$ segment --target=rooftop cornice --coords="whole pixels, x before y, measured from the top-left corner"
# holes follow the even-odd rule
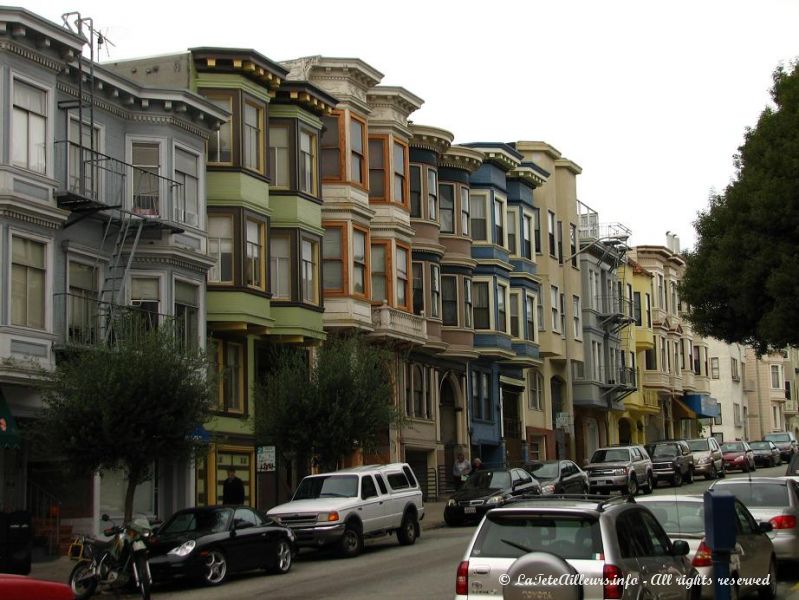
[[[251,49],[211,47],[198,47],[189,49],[197,72],[206,73],[236,73],[244,76],[272,92],[276,91],[287,77],[289,72],[286,68]]]
[[[313,81],[315,79],[351,80],[366,90],[374,87],[383,79],[384,75],[363,61],[356,58],[324,57],[320,55],[315,55],[280,62],[288,71],[288,78]]]
[[[482,142],[466,143],[464,146],[477,149],[483,153],[485,157],[484,162],[491,162],[498,166],[507,172],[516,169],[522,163],[523,155],[518,152],[510,145],[503,143]]]
[[[424,125],[410,124],[409,128],[413,136],[409,143],[411,147],[419,148],[429,150],[436,152],[440,155],[445,153],[451,146],[454,137],[452,133],[442,129]]]
[[[309,82],[297,80],[287,80],[282,83],[277,93],[277,101],[300,105],[311,111],[321,115],[326,114],[330,114],[338,103],[337,99]]]
[[[582,168],[570,159],[564,158],[560,158],[555,161],[555,168],[565,168],[577,175],[582,174]]]
[[[634,246],[634,252],[637,260],[641,260],[641,254],[653,255],[660,258],[664,262],[671,262],[679,266],[685,266],[685,261],[680,254],[675,253],[665,246],[645,245]]]
[[[530,163],[522,163],[508,173],[508,177],[524,181],[530,184],[531,186],[536,187],[543,185],[548,180],[542,174],[531,166]]]
[[[474,149],[459,145],[453,145],[440,157],[439,166],[464,170],[470,173],[476,171],[482,164],[485,157],[483,153]]]
[[[37,48],[43,50],[51,47],[66,60],[71,60],[80,54],[86,41],[79,35],[26,9],[18,7],[0,7],[0,36],[9,36],[16,39],[27,38],[31,40]]]
[[[547,155],[554,160],[560,159],[562,155],[558,150],[548,143],[541,141],[518,141],[512,144],[520,153],[535,152],[541,152]]]
[[[399,110],[406,117],[418,109],[423,105],[424,101],[420,98],[404,88],[397,86],[375,86],[368,91],[367,96],[367,102],[373,107],[382,105]]]

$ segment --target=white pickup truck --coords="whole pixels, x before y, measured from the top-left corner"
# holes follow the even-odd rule
[[[336,544],[342,556],[356,557],[363,550],[364,538],[388,534],[395,532],[400,544],[412,545],[420,534],[419,521],[424,518],[424,506],[420,487],[409,465],[405,463],[363,466],[305,477],[300,483],[291,501],[273,508],[266,513],[269,517],[293,530],[298,546],[318,547]]]

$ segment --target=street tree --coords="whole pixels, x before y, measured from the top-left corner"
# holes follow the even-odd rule
[[[399,412],[392,402],[391,356],[389,352],[359,335],[346,336],[330,336],[310,361],[305,351],[285,349],[275,356],[270,372],[259,385],[256,391],[255,430],[259,441],[277,446],[283,453],[292,452],[303,463],[316,456],[324,470],[334,470],[341,459],[359,448],[367,452],[373,451],[385,437],[390,426],[399,422]]]
[[[771,94],[774,103],[762,112],[755,128],[747,129],[744,142],[735,158],[736,176],[721,194],[712,194],[708,208],[700,212],[695,224],[698,239],[694,250],[686,254],[687,267],[681,285],[681,297],[690,307],[690,320],[696,332],[732,343],[752,344],[760,354],[772,349],[799,344],[799,314],[796,310],[796,299],[799,295],[799,68],[794,64],[774,70]]]
[[[164,323],[156,328],[144,327],[141,318],[130,316],[116,319],[114,333],[107,343],[73,350],[57,364],[55,370],[43,374],[43,407],[33,438],[45,444],[51,454],[64,456],[73,469],[85,475],[101,470],[121,470],[126,478],[125,521],[131,520],[136,487],[153,476],[153,465],[159,460],[178,460],[190,458],[202,442],[193,435],[196,428],[206,422],[210,416],[211,400],[207,355],[202,349],[186,347],[175,327]]]

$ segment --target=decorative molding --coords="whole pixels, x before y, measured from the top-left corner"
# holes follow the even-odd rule
[[[64,69],[65,65],[57,61],[16,42],[7,39],[5,40],[0,40],[0,50],[5,50],[14,53],[21,57],[36,63],[48,69],[54,73],[59,73]]]
[[[445,153],[451,146],[454,136],[453,134],[445,130],[428,126],[414,124],[412,123],[409,127],[413,136],[410,142],[410,147],[424,149],[436,152],[440,155]]]
[[[477,170],[482,164],[485,158],[484,154],[477,150],[463,146],[456,145],[451,147],[439,158],[439,167],[461,169],[471,173]]]

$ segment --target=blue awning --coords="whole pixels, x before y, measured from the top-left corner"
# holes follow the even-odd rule
[[[210,443],[211,439],[209,432],[201,425],[198,425],[192,432],[189,437],[192,440],[199,443],[206,444]]]
[[[20,436],[13,416],[1,392],[0,393],[0,449],[5,448],[20,448]]]
[[[714,418],[720,416],[720,407],[716,400],[708,395],[696,394],[687,394],[682,397],[682,401],[692,410],[697,413],[698,418]]]

